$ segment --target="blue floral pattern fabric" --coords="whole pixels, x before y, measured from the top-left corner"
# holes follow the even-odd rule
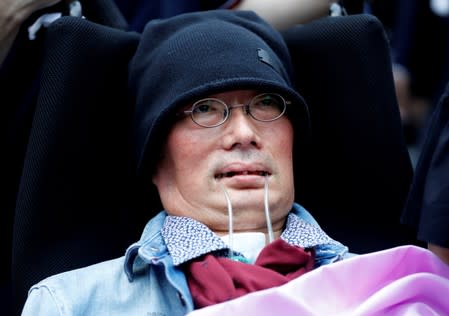
[[[319,245],[326,244],[341,245],[340,243],[334,240],[327,235],[319,226],[309,223],[292,213],[290,213],[287,219],[286,230],[282,233],[281,238],[287,242],[287,243],[304,248],[311,248]]]
[[[222,241],[220,237],[214,233],[205,225],[191,218],[176,216],[167,216],[161,231],[162,236],[167,246],[169,252],[172,257],[174,265],[178,265],[205,254],[219,250],[223,250],[228,248],[226,244]]]

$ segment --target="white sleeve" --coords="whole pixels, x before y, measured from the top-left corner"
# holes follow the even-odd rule
[[[23,316],[45,316],[60,316],[65,315],[64,310],[62,306],[58,306],[57,301],[49,288],[43,285],[35,285],[29,290],[28,296],[21,314]]]

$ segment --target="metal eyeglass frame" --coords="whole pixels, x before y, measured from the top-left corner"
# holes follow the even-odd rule
[[[201,99],[197,101],[192,105],[191,110],[186,110],[177,114],[180,115],[189,115],[193,122],[199,126],[207,128],[211,128],[219,126],[223,124],[228,120],[231,115],[231,109],[242,107],[244,111],[247,114],[257,121],[265,122],[269,122],[277,120],[285,114],[287,106],[292,103],[279,94],[275,93],[263,93],[257,95],[252,98],[249,103],[245,104],[240,104],[229,106],[223,101],[219,99],[215,98],[207,98]],[[255,100],[266,95],[273,95],[279,98],[283,103],[283,108],[280,114],[273,118],[265,120],[255,117],[251,111],[251,106]],[[224,117],[219,123],[211,125],[207,125],[201,124],[195,120],[194,115],[194,109],[198,104],[208,100],[212,101],[217,102],[223,105],[223,109]]]

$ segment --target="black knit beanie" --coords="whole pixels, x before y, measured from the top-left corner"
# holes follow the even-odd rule
[[[292,68],[289,52],[280,33],[252,12],[247,11],[214,10],[184,14],[171,18],[151,21],[146,25],[136,52],[131,61],[129,70],[130,90],[136,106],[135,119],[136,154],[138,173],[152,174],[161,150],[161,146],[173,121],[175,109],[201,97],[220,92],[239,89],[252,89],[264,92],[277,92],[293,102],[288,114],[291,120],[295,116],[293,125],[308,126],[308,114],[307,107],[303,99],[293,88],[291,77]]]

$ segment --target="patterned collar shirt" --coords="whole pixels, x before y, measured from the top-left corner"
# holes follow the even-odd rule
[[[160,232],[166,244],[175,266],[179,265],[208,253],[213,253],[219,256],[226,256],[229,252],[229,246],[216,234],[203,224],[191,218],[168,215]],[[334,261],[341,260],[348,249],[338,242],[329,237],[315,222],[309,222],[299,216],[293,212],[288,213],[285,229],[280,237],[289,244],[303,248],[317,248],[317,246],[322,246],[327,245],[335,249],[335,247],[342,248],[341,256],[337,256]],[[320,260],[323,254],[320,250],[327,251],[322,247],[318,247],[317,259]],[[322,265],[317,261],[316,266]],[[244,254],[236,253],[240,256],[244,256]],[[300,207],[298,204],[293,207]]]

